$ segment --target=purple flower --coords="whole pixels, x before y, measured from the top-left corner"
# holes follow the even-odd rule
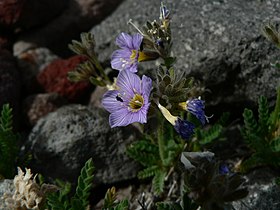
[[[132,36],[126,33],[121,33],[116,39],[116,43],[121,49],[114,51],[111,58],[111,66],[113,69],[120,70],[128,70],[132,72],[137,72],[137,65],[139,61],[145,60],[145,54],[141,52],[140,53],[140,48],[143,38],[142,34],[137,33],[133,35]]]
[[[178,117],[179,118],[175,121],[175,125],[174,127],[177,132],[178,133],[179,133],[182,138],[186,140],[187,140],[194,134],[194,130],[195,126],[190,122],[186,120],[182,120],[182,119]]]
[[[163,20],[171,18],[170,17],[170,13],[166,6],[162,3],[160,9],[160,19]]]
[[[204,125],[205,123],[206,117],[204,111],[205,106],[204,105],[204,101],[199,99],[191,99],[186,102],[186,110],[188,111],[195,116],[196,116],[196,118],[200,120],[201,124]]]
[[[152,80],[144,75],[141,80],[139,76],[127,70],[122,70],[119,74],[116,82],[117,90],[110,90],[104,94],[103,98],[102,103],[105,109],[111,113],[109,117],[109,123],[112,128],[119,126],[126,126],[134,122],[147,123],[147,114],[150,103],[149,102],[149,97],[152,87]]]
[[[176,131],[183,139],[188,140],[194,133],[195,126],[190,122],[186,120],[182,120],[181,118],[177,116],[173,116],[165,107],[158,103],[158,107],[165,118],[166,119],[173,125]]]
[[[231,173],[230,172],[230,171],[226,164],[221,164],[219,167],[219,174],[224,175]]]

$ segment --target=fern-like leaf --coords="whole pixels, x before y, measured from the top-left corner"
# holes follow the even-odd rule
[[[270,147],[271,151],[276,152],[280,152],[280,136],[276,138],[272,140],[271,139]]]
[[[210,143],[219,138],[223,130],[223,127],[219,124],[215,124],[207,130],[206,131],[199,129],[196,130],[196,134],[199,142],[201,145],[205,145]]]
[[[164,191],[164,184],[165,178],[167,173],[166,172],[161,170],[162,171],[157,171],[155,174],[154,179],[153,177],[152,183],[153,189],[156,194],[159,195]]]
[[[0,120],[0,131],[4,132],[9,131],[13,130],[12,129],[12,123],[13,123],[12,119],[13,117],[12,112],[12,108],[10,108],[9,104],[4,104],[2,108]]]
[[[168,202],[160,202],[156,203],[157,210],[184,210],[179,204]]]
[[[129,210],[129,204],[128,200],[123,200],[119,202],[114,208],[114,210]]]
[[[4,176],[6,178],[10,178],[14,176],[15,168],[15,162],[18,150],[17,141],[19,137],[17,134],[13,133],[12,125],[13,123],[12,117],[13,119],[12,110],[8,104],[4,104],[2,109],[0,119],[0,175]]]
[[[243,129],[245,129],[243,133],[245,140],[250,144],[252,144],[252,135],[258,133],[258,127],[257,122],[254,117],[252,110],[250,110],[246,108],[243,113],[245,128]]]
[[[79,200],[80,206],[80,208],[86,209],[89,204],[88,198],[89,198],[91,187],[92,189],[93,174],[94,168],[92,159],[90,158],[85,164],[85,166],[81,169],[81,173],[78,179],[78,184],[76,190],[76,194],[75,192],[74,199],[74,200],[76,204]]]
[[[259,119],[258,120],[259,128],[262,135],[263,136],[267,135],[268,131],[269,115],[269,109],[268,105],[267,100],[265,97],[261,96],[259,99],[258,114]]]
[[[155,165],[150,167],[149,167],[142,170],[138,172],[138,178],[140,179],[144,179],[154,176],[159,170],[160,172],[160,170],[159,166]]]
[[[154,165],[156,165],[159,159],[158,148],[157,146],[151,143],[146,140],[141,140],[134,143],[129,147],[128,148],[126,152],[132,158],[137,161],[144,166],[148,167]]]
[[[111,187],[113,188],[108,189],[105,195],[103,208],[107,209],[113,207],[115,205],[116,199],[116,191],[115,187]]]
[[[255,153],[253,155],[243,162],[242,163],[240,168],[240,172],[244,173],[249,171],[251,169],[255,167],[262,166],[268,164],[269,164],[262,156],[261,154]]]
[[[56,184],[59,186],[60,190],[57,192],[49,194],[47,198],[48,209],[55,210],[66,210],[70,209],[70,204],[68,200],[68,194],[70,193],[71,189],[71,184],[69,183],[65,183],[59,180],[56,180]]]

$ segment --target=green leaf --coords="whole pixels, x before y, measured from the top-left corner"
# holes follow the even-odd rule
[[[154,176],[159,170],[160,172],[160,170],[159,166],[155,165],[153,166],[151,166],[142,170],[138,172],[138,177],[139,179],[143,179],[148,178]]]
[[[18,153],[18,149],[17,142],[19,138],[18,134],[13,133],[13,127],[12,129],[13,119],[12,110],[9,105],[10,104],[4,104],[2,108],[0,119],[0,175],[4,176],[6,178],[11,178],[13,177],[15,172],[16,158]]]
[[[244,125],[245,123],[244,132],[242,133],[244,136],[245,140],[247,140],[250,145],[252,143],[252,139],[251,136],[258,132],[259,129],[258,128],[257,122],[254,117],[252,110],[245,108],[244,113],[243,111]]]
[[[123,200],[119,202],[114,208],[114,210],[129,210],[129,204],[128,200]]]
[[[157,164],[159,160],[159,156],[158,147],[154,144],[151,143],[147,140],[140,140],[130,145],[130,147],[128,147],[126,153],[127,151],[128,156],[132,158],[140,163],[144,166],[148,167],[153,165],[157,165]]]
[[[157,210],[184,210],[180,205],[176,203],[166,202],[159,202],[157,203],[156,204]]]
[[[277,137],[271,141],[270,147],[271,151],[276,152],[280,152],[280,136],[278,137]]]
[[[187,193],[184,193],[182,200],[182,202],[183,210],[196,210],[198,209],[198,205],[197,204],[192,201],[194,200],[192,200],[188,197]]]
[[[258,122],[260,130],[260,131],[262,135],[263,136],[267,135],[268,130],[269,116],[269,109],[268,105],[267,100],[265,97],[261,96],[259,99],[258,114],[259,118]]]
[[[2,108],[0,120],[0,131],[4,132],[11,131],[12,129],[12,125],[13,122],[12,118],[13,118],[12,112],[12,108],[10,108],[9,104],[4,104]]]
[[[93,85],[97,86],[101,86],[102,87],[106,86],[106,83],[101,79],[103,78],[96,78],[92,76],[89,78],[89,80]]]
[[[249,171],[251,169],[258,166],[261,166],[269,164],[262,156],[261,154],[255,153],[254,154],[243,162],[242,163],[240,167],[240,171],[244,173]]]
[[[153,177],[152,183],[153,189],[156,194],[159,195],[162,193],[163,193],[164,185],[165,178],[167,173],[164,171],[157,171],[155,174],[154,179]]]
[[[223,127],[221,125],[217,124],[215,124],[207,130],[201,130],[200,128],[196,129],[196,135],[198,139],[199,144],[204,145],[208,144],[219,138],[223,131]]]
[[[106,193],[105,196],[104,200],[104,204],[103,208],[108,209],[106,208],[110,208],[114,206],[116,201],[116,191],[115,187],[111,187],[113,188],[109,188]]]

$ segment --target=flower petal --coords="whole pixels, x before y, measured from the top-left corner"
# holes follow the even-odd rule
[[[109,122],[111,127],[126,126],[132,123],[137,122],[142,123],[146,123],[147,121],[147,114],[140,111],[136,112],[131,112],[127,109],[121,109],[111,114],[109,118]]]
[[[109,123],[111,127],[112,128],[120,126],[127,126],[129,123],[129,119],[128,117],[129,113],[128,109],[127,109],[123,107],[122,109],[121,107],[121,109],[110,114],[109,119]]]
[[[188,111],[192,114],[196,116],[196,118],[200,120],[201,124],[204,125],[206,120],[206,119],[204,111],[205,106],[204,105],[204,101],[199,99],[192,99],[187,101],[187,111]]]
[[[182,138],[186,140],[187,140],[194,134],[194,130],[195,126],[190,122],[186,120],[183,120],[179,118],[175,121],[175,125],[174,127],[177,132],[178,133],[179,133]]]
[[[134,49],[133,46],[133,37],[130,35],[126,33],[122,32],[116,39],[116,44],[121,48],[125,48]]]
[[[148,98],[152,89],[152,82],[151,78],[147,77],[148,76],[143,75],[142,80],[142,94],[148,96]]]
[[[117,80],[116,84],[120,89],[122,91],[130,95],[128,96],[132,98],[134,98],[133,97],[135,93],[136,92],[140,94],[141,92],[141,81],[139,77],[135,74],[127,70],[124,70],[120,72],[117,78]]]
[[[143,39],[143,36],[141,34],[137,33],[133,35],[132,36],[132,42],[133,48],[131,49],[139,50]]]
[[[111,113],[116,111],[120,109],[123,105],[123,104],[124,103],[119,100],[117,100],[117,97],[119,93],[119,91],[115,90],[110,90],[112,91],[107,91],[103,96],[102,103],[103,107],[109,112]]]
[[[130,59],[131,51],[127,49],[122,49],[114,51],[111,57],[111,66],[113,69],[120,70],[120,71],[126,69],[128,64],[129,66],[130,64]]]

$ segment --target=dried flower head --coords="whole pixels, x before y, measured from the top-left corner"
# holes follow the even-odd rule
[[[32,174],[30,169],[26,169],[26,173],[24,173],[18,166],[18,176],[17,174],[14,178],[15,193],[11,196],[6,196],[5,200],[10,209],[25,210],[30,209],[39,210],[45,201],[46,193],[57,191],[58,189],[56,186],[52,185],[44,184],[40,187],[36,182],[36,174],[33,178],[33,174]]]

